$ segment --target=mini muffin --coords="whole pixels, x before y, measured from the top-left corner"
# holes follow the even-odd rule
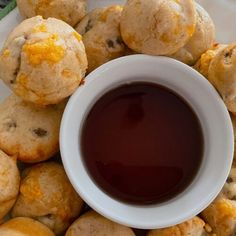
[[[195,217],[185,222],[178,225],[167,228],[152,230],[149,231],[147,235],[148,236],[201,236],[205,235],[206,232],[204,228],[205,224],[203,220],[202,221],[199,217]]]
[[[75,191],[69,181],[63,168],[60,164],[51,162],[39,164],[27,169],[23,171],[19,196],[13,208],[12,213],[12,217],[21,216],[31,217],[46,225],[56,233],[54,234],[59,234],[66,230],[67,228],[80,213],[83,203],[81,199]]]
[[[236,199],[236,168],[234,165],[231,169],[230,173],[226,182],[223,189],[223,193],[227,199],[234,200]]]
[[[231,115],[231,119],[233,127],[234,133],[234,156],[233,163],[233,167],[236,167],[236,116]],[[236,179],[235,180],[236,182]]]
[[[23,217],[19,217],[12,219],[1,225],[0,226],[0,235],[5,236],[37,236],[54,236],[55,234],[47,227],[43,224],[35,220],[29,218]]]
[[[217,54],[212,60],[209,67],[208,79],[215,87],[218,91],[222,97],[229,111],[236,115],[236,85],[235,87],[236,81],[236,43],[234,43],[226,47]]]
[[[83,43],[79,34],[71,27],[62,21],[52,18],[45,20],[42,17],[38,16],[24,21],[13,30],[6,41],[0,56],[0,78],[19,96],[24,100],[40,105],[56,104],[72,94],[80,84],[85,75],[87,66],[87,59]]]
[[[186,44],[188,40],[192,37],[195,30],[196,18],[196,13],[194,1],[190,0],[173,0],[169,1],[161,0],[128,0],[123,10],[121,20],[121,34],[123,39],[127,46],[135,51],[142,53],[154,55],[170,55],[176,52]]]
[[[208,13],[198,4],[196,4],[197,16],[197,21],[195,31],[193,35],[185,46],[170,57],[172,57],[183,62],[184,63],[190,65],[194,65],[201,55],[208,50],[208,49],[213,47],[213,44],[215,40],[215,27],[213,22]]]
[[[214,44],[212,48],[208,50],[203,54],[202,54],[200,58],[194,66],[194,70],[195,69],[199,72],[204,76],[207,78],[208,78],[209,67],[214,57],[222,50],[227,46],[223,44]]]
[[[122,40],[120,32],[120,21],[122,10],[122,6],[111,6],[104,8],[94,10],[85,17],[79,24],[76,28],[79,34],[83,35],[83,42],[85,46],[86,51],[88,60],[88,72],[90,72],[98,67],[103,64],[111,60],[126,55],[126,48]]]
[[[15,95],[11,95],[0,104],[0,148],[8,154],[16,156],[19,160],[32,163],[42,161],[50,158],[59,151],[59,134],[60,124],[65,105],[65,102],[55,105],[51,105],[44,108],[34,106],[33,104],[25,102],[20,98]]]
[[[223,236],[231,236],[235,235],[236,229],[236,202],[234,201],[219,197],[204,210],[201,214],[205,220],[212,228],[216,235]]]
[[[135,236],[134,232],[129,228],[125,226],[115,223],[105,218],[97,213],[93,211],[89,211],[91,212],[88,212],[83,215],[72,224],[67,231],[65,236],[79,236],[77,235],[86,236]]]
[[[8,213],[14,204],[16,200],[19,191],[20,181],[20,175],[17,166],[16,162],[16,158],[8,156],[3,152],[0,149],[0,220]]]
[[[79,22],[85,15],[86,14],[86,10],[87,0],[29,0],[17,0],[17,4],[20,12],[23,17],[26,18],[30,18],[39,15],[46,19],[50,17],[54,17],[58,19],[62,20],[69,24],[73,26]]]

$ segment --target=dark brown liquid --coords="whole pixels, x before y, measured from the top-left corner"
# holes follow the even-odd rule
[[[200,166],[203,153],[203,137],[201,127],[198,119],[196,115],[187,103],[180,97],[168,89],[164,87],[149,83],[140,82],[120,87],[109,92],[97,101],[89,113],[84,125],[82,135],[82,153],[85,164],[91,176],[100,188],[108,194],[115,198],[129,203],[138,204],[146,204],[159,203],[170,199],[185,189],[191,182],[194,178]]]

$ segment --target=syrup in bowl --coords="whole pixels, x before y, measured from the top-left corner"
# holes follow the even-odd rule
[[[90,176],[99,187],[110,196],[124,202],[142,205],[160,203],[169,200],[177,195],[187,188],[195,177],[200,167],[203,155],[204,145],[203,134],[200,123],[196,114],[186,101],[179,95],[167,88],[159,85],[145,82],[139,82],[121,86],[108,92],[97,101],[89,112],[83,126],[81,140],[81,148],[83,160]]]

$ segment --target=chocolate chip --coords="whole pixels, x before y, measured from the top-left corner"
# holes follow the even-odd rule
[[[83,79],[85,78],[81,79],[81,81],[79,85],[81,86],[85,84],[85,79]]]
[[[17,126],[16,122],[11,122],[7,124],[9,128],[16,128]]]
[[[92,22],[91,20],[88,20],[88,22],[85,28],[85,34],[87,32],[93,27]]]
[[[233,54],[233,50],[231,50],[227,52],[224,54],[224,63],[227,64],[231,64],[232,63],[232,59],[231,59]]]
[[[13,75],[14,76],[13,79],[10,80],[10,84],[14,84],[16,81],[17,76],[19,71],[18,67],[14,72]]]
[[[236,200],[236,196],[234,196],[229,199],[235,201]]]
[[[115,48],[114,42],[112,40],[108,39],[106,42],[109,48]]]
[[[34,134],[38,136],[39,137],[44,137],[49,133],[47,131],[41,128],[36,128],[38,129],[33,129]]]
[[[13,75],[16,77],[18,75],[19,69],[18,67],[14,72]]]
[[[230,51],[226,53],[225,56],[226,57],[231,57],[232,55],[232,51]]]
[[[5,130],[8,132],[12,132],[16,129],[17,125],[17,123],[12,119],[7,119],[4,123]]]
[[[234,180],[230,177],[227,178],[227,183],[232,183],[233,181]]]
[[[124,43],[123,42],[121,38],[122,37],[117,37],[116,41],[118,45],[119,43],[120,45]]]
[[[17,59],[18,65],[16,69],[14,70],[13,75],[14,78],[11,80],[10,81],[11,84],[14,84],[18,75],[21,65],[21,57],[18,57]]]

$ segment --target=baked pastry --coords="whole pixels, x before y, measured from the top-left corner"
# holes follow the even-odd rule
[[[0,104],[0,148],[8,154],[16,156],[19,160],[32,163],[42,161],[50,158],[59,151],[59,134],[60,124],[65,105],[67,103],[63,102],[57,105],[51,105],[44,108],[34,106],[33,104],[25,102],[20,98],[15,95],[11,95]]]
[[[222,197],[219,197],[204,210],[201,214],[205,220],[212,228],[216,235],[223,236],[230,236],[235,235],[236,229],[236,202],[231,200],[226,199]]]
[[[12,217],[20,216],[24,216],[33,218],[48,226],[51,229],[57,234],[63,233],[72,222],[80,213],[83,203],[81,199],[75,191],[70,183],[62,166],[59,164],[52,162],[39,164],[27,169],[23,171],[19,196],[13,208],[12,213]]]
[[[120,21],[122,10],[121,6],[116,5],[104,8],[96,9],[86,15],[76,28],[77,32],[83,36],[83,42],[85,46],[86,51],[88,60],[88,72],[90,72],[98,67],[103,64],[111,60],[126,55],[126,48],[121,37],[120,30]]]
[[[236,43],[234,43],[226,47],[217,54],[212,60],[209,67],[208,80],[213,84],[220,94],[226,105],[229,111],[230,111],[235,114],[236,114],[236,89],[235,85],[236,81]]]
[[[223,189],[223,193],[227,199],[234,200],[236,199],[236,168],[234,165],[231,169],[230,173],[226,182]]]
[[[87,0],[32,0],[28,1],[26,0],[17,0],[17,4],[20,12],[23,17],[26,18],[30,18],[35,16],[40,15],[44,18],[54,17],[58,19],[62,20],[73,26],[79,22],[85,15],[86,14],[86,10]]]
[[[97,213],[93,211],[91,211],[86,213],[80,217],[71,225],[67,231],[65,236],[79,236],[77,235],[86,236],[135,236],[134,232],[129,228],[125,226],[115,223],[105,218]]]
[[[167,228],[152,230],[150,230],[147,234],[147,236],[200,236],[205,235],[206,232],[204,228],[205,224],[205,222],[198,217],[195,217],[183,223]]]
[[[208,78],[209,67],[211,62],[213,59],[218,53],[219,52],[224,49],[227,45],[221,44],[215,43],[217,44],[214,44],[212,48],[211,48],[201,55],[200,59],[197,62],[194,66],[194,70],[195,69],[199,72],[204,76],[207,78]]]
[[[40,16],[38,16],[24,21],[12,31],[5,43],[2,51],[0,54],[0,78],[19,96],[24,100],[40,105],[56,104],[72,94],[80,84],[85,75],[87,66],[87,59],[83,43],[79,34],[71,27],[62,21],[52,18],[45,20]]]
[[[1,225],[0,226],[0,235],[3,236],[50,236],[55,236],[55,234],[47,227],[43,224],[35,220],[29,218],[23,217],[19,217],[12,219]]]
[[[3,152],[0,149],[0,220],[8,213],[13,206],[16,200],[19,191],[20,181],[20,175],[17,166],[16,162],[16,158],[8,156]]]
[[[231,115],[231,119],[233,127],[234,133],[234,156],[233,163],[233,167],[236,167],[236,116]],[[236,182],[236,179],[235,180]]]
[[[195,30],[196,18],[196,13],[194,1],[190,0],[167,1],[163,0],[128,0],[123,9],[121,20],[121,34],[123,39],[127,46],[137,52],[154,55],[170,55],[176,52],[185,45],[192,36]]]
[[[174,54],[171,57],[181,61],[186,64],[190,65],[194,65],[201,55],[209,49],[212,48],[215,40],[215,27],[213,22],[211,18],[204,8],[203,8],[198,4],[196,4],[197,20],[195,31],[193,35],[184,47],[180,49]]]

